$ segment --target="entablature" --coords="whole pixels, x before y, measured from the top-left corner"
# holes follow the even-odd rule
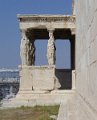
[[[20,29],[32,29],[30,28],[35,29],[35,28],[38,29],[50,29],[48,28],[57,29],[62,29],[66,28],[75,29],[75,23],[76,17],[73,15],[22,15],[18,14],[17,16],[19,20],[20,24]]]

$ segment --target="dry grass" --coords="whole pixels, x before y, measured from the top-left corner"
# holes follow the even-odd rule
[[[58,105],[56,106],[42,106],[28,107],[23,107],[23,106],[19,108],[12,109],[0,110],[0,120],[54,120],[49,117],[52,115],[57,115],[58,114],[59,106]]]

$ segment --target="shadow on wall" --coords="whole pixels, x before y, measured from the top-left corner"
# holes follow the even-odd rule
[[[59,89],[61,90],[68,89],[72,89],[72,70],[68,69],[56,69],[55,72],[55,74],[58,79],[61,86]]]

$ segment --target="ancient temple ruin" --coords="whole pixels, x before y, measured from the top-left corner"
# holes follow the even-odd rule
[[[20,67],[20,88],[18,93],[15,99],[10,100],[11,102],[3,104],[4,107],[15,107],[23,105],[27,106],[40,105],[49,105],[60,104],[59,114],[57,120],[96,120],[97,118],[97,52],[96,54],[97,48],[97,11],[97,0],[73,0],[73,15],[69,16],[61,15],[17,15],[20,23],[20,29],[22,33],[21,46],[21,58],[22,64]],[[71,68],[68,72],[56,69],[56,50],[55,41],[58,39],[69,39],[71,44]],[[34,42],[38,39],[48,39],[47,53],[48,65],[44,66],[35,66],[35,47]],[[71,81],[71,85],[68,90],[66,88],[60,89],[62,85],[66,84],[66,79],[69,79],[70,74],[66,75],[71,72],[72,77]],[[64,77],[64,83],[60,84],[60,78],[62,81]],[[75,18],[76,20],[76,27],[75,25]],[[76,85],[74,84],[76,79]],[[76,42],[75,39],[75,34],[76,36]],[[77,29],[75,33],[75,28]],[[76,19],[75,17],[76,14]]]
[[[20,49],[21,65],[19,66],[20,74],[20,80],[19,91],[16,96],[16,97],[12,99],[8,102],[3,103],[3,107],[14,107],[25,105],[23,106],[43,105],[49,105],[60,104],[65,102],[69,100],[73,97],[75,96],[75,45],[76,25],[76,19],[74,10],[74,3],[73,5],[73,14],[71,15],[30,15],[22,15],[18,14],[19,25],[21,33],[21,40]],[[56,59],[57,61],[56,52],[57,48],[55,42],[60,39],[64,41],[68,40],[70,44],[70,51],[71,53],[70,60],[71,68],[67,70],[66,68],[62,69],[58,69],[56,66]],[[38,66],[35,64],[36,56],[36,50],[35,41],[37,41],[38,40],[47,40],[47,51],[46,55],[48,63],[49,64],[45,65]],[[39,53],[42,54],[42,52]],[[65,48],[65,43],[64,46]]]
[[[67,89],[74,89],[75,87],[74,82],[75,82],[74,78],[75,64],[75,17],[73,14],[72,16],[66,15],[68,16],[62,15],[18,15],[18,17],[20,24],[20,28],[22,35],[21,43],[20,48],[21,63],[20,70],[20,89],[19,93],[28,91],[32,92],[36,92],[36,91],[45,93],[46,92],[55,90],[57,89],[58,91],[61,87],[62,86],[59,80],[58,76],[66,74],[67,78],[63,77],[60,78],[62,82],[63,80],[65,85],[66,82],[65,81],[66,79],[70,79],[69,85],[68,85]],[[56,69],[55,62],[56,64],[56,50],[55,41],[58,39],[64,39],[62,40],[68,39],[70,40],[71,48],[71,69],[67,71],[60,72],[60,70]],[[35,49],[36,51],[35,44],[34,44],[37,39],[44,39],[48,39],[47,51],[47,55],[48,65],[42,66],[35,66]],[[71,80],[70,78],[71,75]]]

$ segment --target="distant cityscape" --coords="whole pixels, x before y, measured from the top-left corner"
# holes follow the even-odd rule
[[[19,70],[17,69],[0,69],[0,99],[4,99],[5,98],[6,99],[7,97],[7,99],[15,96],[17,93],[19,89],[19,81],[20,79],[19,74]]]

